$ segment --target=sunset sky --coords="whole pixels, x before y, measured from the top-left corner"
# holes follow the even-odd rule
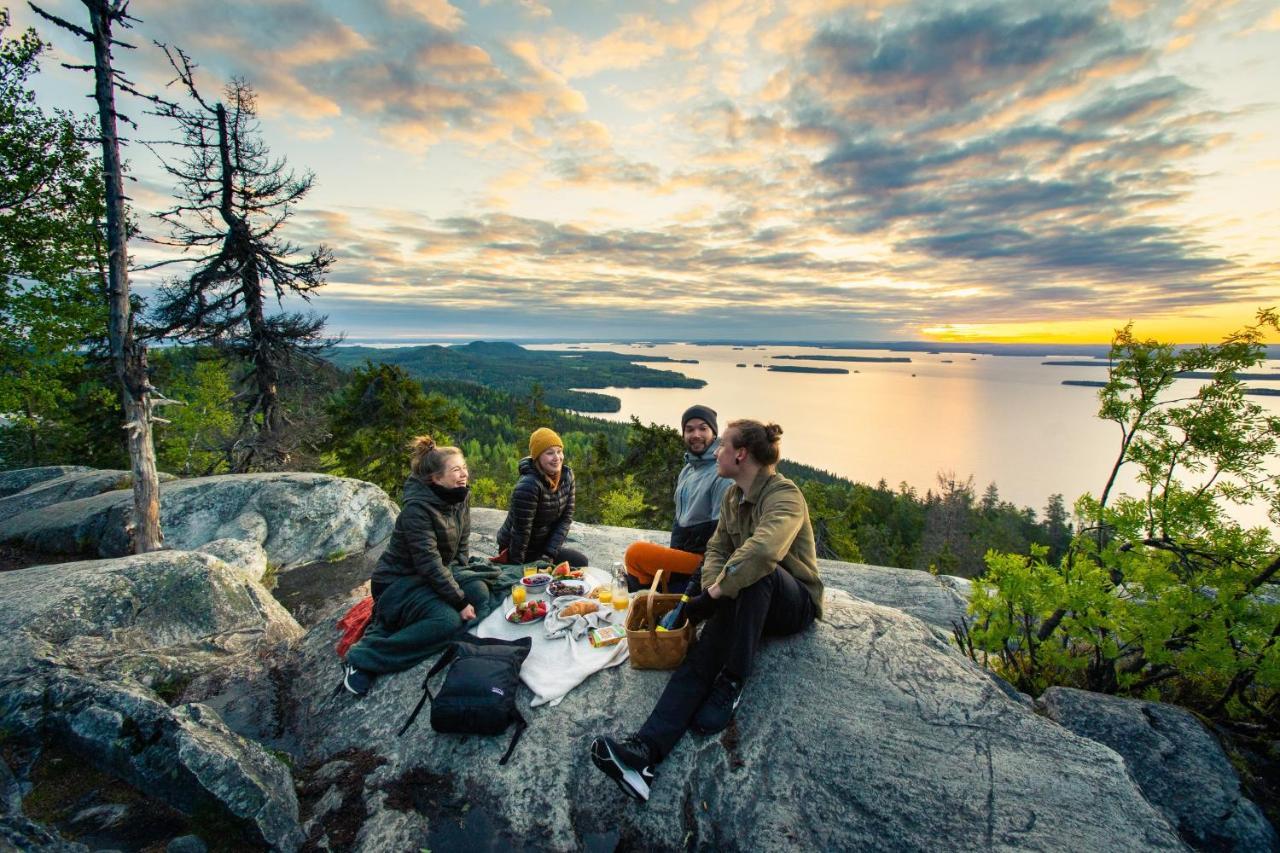
[[[334,0],[330,2],[134,0],[136,51],[121,51],[117,61],[143,87],[159,91],[170,76],[152,39],[182,46],[200,66],[207,96],[236,74],[257,87],[265,139],[294,166],[316,172],[317,186],[295,218],[290,236],[302,246],[331,245],[338,261],[314,307],[353,338],[471,339],[478,337],[830,340],[927,339],[1102,341],[1130,318],[1142,333],[1183,341],[1216,340],[1280,297],[1280,5],[1271,0],[990,3],[809,0],[609,3],[602,0]],[[37,84],[44,104],[87,110],[88,76],[57,68],[56,59],[84,60],[88,50],[12,4],[16,27],[32,25],[57,46]],[[169,186],[146,149],[133,146],[134,200],[142,212],[166,203]],[[84,8],[73,0],[47,0],[45,7],[83,24]],[[138,259],[153,260],[156,248],[137,245]],[[169,133],[150,122],[142,136]]]

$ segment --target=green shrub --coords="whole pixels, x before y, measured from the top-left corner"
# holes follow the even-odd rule
[[[1226,514],[1227,504],[1265,504],[1273,522],[1280,520],[1280,477],[1274,474],[1280,419],[1247,400],[1239,374],[1265,360],[1264,329],[1277,329],[1277,314],[1260,310],[1257,323],[1215,345],[1178,350],[1171,345],[1133,338],[1131,326],[1119,331],[1113,344],[1109,383],[1100,391],[1100,416],[1121,426],[1120,449],[1100,498],[1085,494],[1074,506],[1080,527],[1060,561],[1049,562],[1044,548],[1034,548],[1031,557],[988,552],[986,575],[975,581],[970,609],[975,619],[969,638],[972,653],[1032,694],[1053,683],[1179,702],[1212,716],[1256,719],[1273,718],[1280,700],[1280,589],[1273,583],[1280,569],[1280,550],[1266,527],[1247,529]],[[1119,474],[1127,466],[1135,471],[1139,495],[1115,494]],[[1208,377],[1194,394],[1174,383],[1192,373]]]

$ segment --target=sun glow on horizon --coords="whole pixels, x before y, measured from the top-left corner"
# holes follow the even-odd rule
[[[1116,332],[1131,321],[1138,336],[1179,344],[1219,343],[1227,336],[1253,323],[1258,309],[1269,305],[1236,305],[1223,306],[1209,314],[1192,317],[1117,317],[1048,322],[946,323],[920,327],[917,332],[926,340],[944,342],[1106,344],[1112,340]]]

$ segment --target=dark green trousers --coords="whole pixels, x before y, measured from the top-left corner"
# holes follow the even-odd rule
[[[475,607],[478,619],[465,623],[457,610],[447,603],[420,577],[404,577],[388,586],[378,598],[372,619],[362,639],[348,650],[346,662],[359,669],[380,674],[398,672],[410,669],[442,649],[450,640],[487,615],[491,610],[489,585],[482,579],[474,578],[460,584],[468,602]]]
[[[449,641],[474,626],[502,602],[509,589],[522,576],[521,566],[494,565],[480,558],[473,558],[467,566],[454,566],[450,569],[469,603],[476,607],[476,620],[464,622],[457,611],[442,599],[422,578],[415,576],[403,577],[384,589],[377,599],[373,615],[362,639],[348,650],[345,661],[358,669],[381,674],[399,672],[412,668],[443,649]]]

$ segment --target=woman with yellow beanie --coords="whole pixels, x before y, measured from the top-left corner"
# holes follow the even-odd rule
[[[567,561],[574,567],[585,567],[589,562],[582,553],[565,545],[575,506],[575,487],[573,474],[564,461],[563,442],[556,432],[545,426],[534,431],[530,438],[529,453],[519,464],[520,477],[512,492],[508,514],[497,534],[498,546],[506,551],[506,562],[525,563],[547,558],[551,562]]]

